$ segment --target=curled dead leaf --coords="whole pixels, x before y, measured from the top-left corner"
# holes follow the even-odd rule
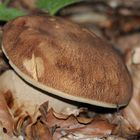
[[[41,106],[40,104],[39,110],[42,116],[46,121],[47,117],[46,119],[48,111],[48,101],[44,102]]]
[[[44,124],[40,119],[35,122],[35,123],[28,126],[27,126],[26,130],[26,134],[27,140],[33,140],[38,139],[39,140],[43,140],[47,139],[48,140],[52,140],[53,138],[49,129],[46,124]]]
[[[69,138],[72,139],[76,139],[76,136],[79,140],[80,138],[82,139],[89,138],[102,137],[107,136],[111,134],[115,126],[115,125],[110,124],[107,120],[97,119],[82,117],[77,117],[72,114],[73,115],[65,115],[60,113],[56,113],[52,108],[47,111],[46,108],[47,110],[48,103],[46,103],[46,107],[45,104],[43,104],[40,109],[43,121],[50,129],[52,134],[53,134],[53,139],[56,140],[63,138],[71,137]],[[44,114],[46,114],[46,115],[44,118]]]
[[[25,129],[32,121],[32,119],[30,115],[26,114],[25,114],[21,116],[20,116],[16,122],[15,123],[14,130],[14,134],[17,136],[23,135],[24,137],[25,133]]]

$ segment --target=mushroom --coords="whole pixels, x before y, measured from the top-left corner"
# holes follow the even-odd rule
[[[77,24],[59,17],[50,16],[42,15],[32,15],[28,16],[19,17],[9,22],[5,25],[3,29],[2,48],[5,55],[8,59],[11,66],[18,75],[28,83],[34,87],[43,91],[45,91],[46,96],[51,96],[54,98],[64,100],[62,99],[67,99],[73,101],[85,103],[93,105],[111,108],[115,108],[127,105],[132,95],[132,86],[131,79],[127,70],[121,58],[113,48],[107,43],[103,40],[98,37],[93,33]]]

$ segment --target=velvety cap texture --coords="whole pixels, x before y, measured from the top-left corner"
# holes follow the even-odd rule
[[[93,104],[106,107],[114,107],[127,105],[131,97],[132,89],[132,85],[130,77],[128,72],[121,58],[120,57],[109,44],[104,41],[88,30],[72,22],[62,18],[42,15],[32,15],[28,16],[19,17],[9,22],[4,26],[3,31],[3,38],[2,40],[3,50],[9,60],[10,64],[19,75],[28,82],[35,86],[58,96],[72,100]]]

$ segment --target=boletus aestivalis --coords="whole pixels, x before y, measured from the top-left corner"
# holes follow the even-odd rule
[[[5,25],[3,29],[2,48],[4,53],[8,59],[10,64],[15,71],[19,75],[26,81],[32,85],[47,92],[51,95],[55,95],[62,98],[89,104],[94,105],[112,108],[116,108],[118,106],[123,106],[127,105],[131,97],[132,90],[132,86],[130,77],[128,72],[125,66],[120,57],[109,44],[104,41],[88,30],[76,24],[62,18],[42,15],[33,15],[27,16],[19,17],[9,22]]]

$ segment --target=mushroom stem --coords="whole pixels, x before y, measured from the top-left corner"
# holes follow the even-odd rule
[[[13,97],[16,101],[17,105],[19,105],[23,104],[26,111],[32,113],[30,114],[34,114],[34,112],[36,109],[38,107],[43,103],[47,101],[49,101],[49,107],[53,107],[55,111],[60,112],[64,110],[68,107],[69,108],[77,108],[77,106],[71,103],[66,102],[62,100],[60,100],[54,97],[49,96],[47,93],[37,89],[30,85],[29,85],[24,81],[12,70],[9,70],[7,71],[1,75],[0,80],[0,90],[4,92],[8,91],[9,89],[12,92],[13,96]]]

